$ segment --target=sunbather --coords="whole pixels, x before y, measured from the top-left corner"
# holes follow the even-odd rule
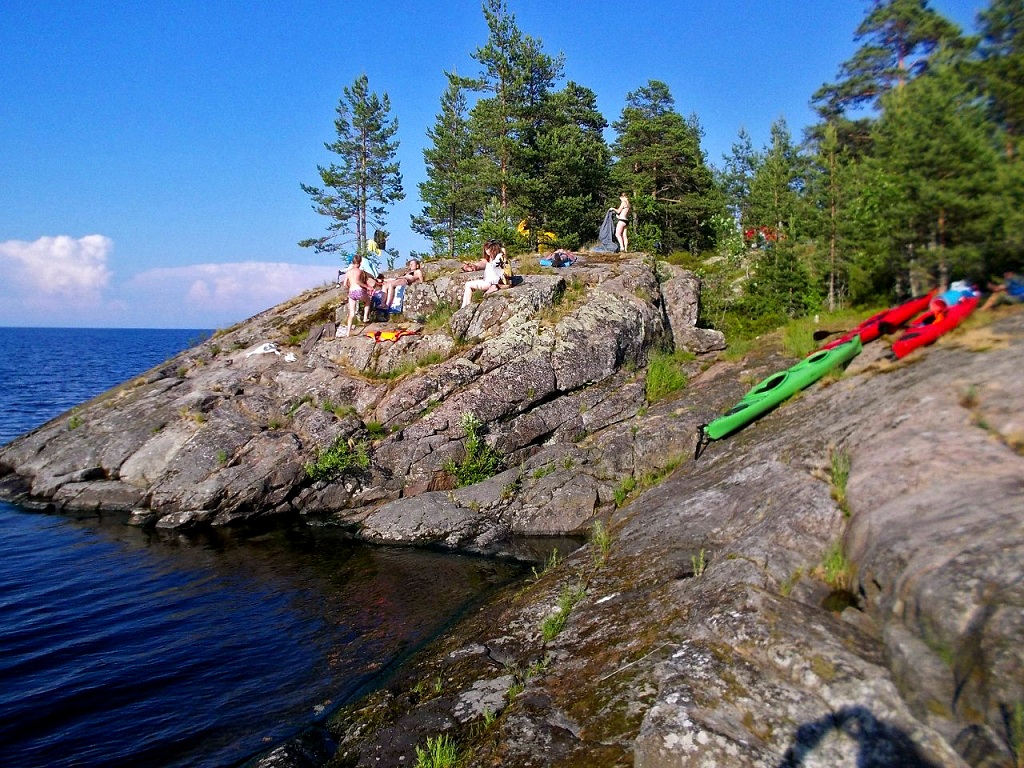
[[[386,279],[384,282],[385,298],[385,307],[389,308],[393,305],[397,291],[400,286],[408,286],[417,283],[423,282],[424,279],[422,271],[421,264],[418,259],[410,259],[407,264],[409,271],[403,275],[395,278]]]

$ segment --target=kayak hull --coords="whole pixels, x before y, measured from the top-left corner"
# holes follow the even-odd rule
[[[880,311],[846,333],[824,345],[819,349],[830,349],[851,340],[857,335],[865,345],[886,333],[890,333],[905,324],[920,313],[927,309],[931,300],[937,292],[937,288],[923,296],[912,299],[900,305]]]
[[[828,349],[818,350],[787,370],[776,373],[768,377],[754,387],[728,412],[706,425],[704,433],[709,439],[720,439],[741,428],[824,376],[828,371],[853,359],[862,349],[862,342],[859,336],[855,336],[845,343]]]
[[[934,312],[928,311],[918,316],[911,324],[892,344],[892,351],[896,358],[903,358],[914,350],[932,343],[942,335],[956,327],[974,311],[979,301],[978,296],[970,296],[962,299],[947,310],[942,320],[936,321]]]

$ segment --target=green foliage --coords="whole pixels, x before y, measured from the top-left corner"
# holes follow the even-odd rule
[[[624,505],[629,496],[636,487],[636,479],[631,475],[623,478],[613,493],[616,506],[620,507]]]
[[[313,247],[316,252],[335,252],[347,247],[348,240],[338,241],[339,236],[354,235],[356,251],[365,255],[369,234],[373,228],[383,229],[387,207],[405,197],[398,163],[394,161],[399,144],[395,138],[398,128],[397,120],[390,118],[391,105],[387,93],[380,97],[369,89],[367,75],[358,76],[351,86],[345,87],[337,106],[334,124],[337,136],[335,141],[324,146],[339,158],[329,166],[317,166],[322,186],[300,185],[312,200],[314,210],[330,219],[325,236],[299,241],[301,247]]]
[[[337,404],[328,398],[325,398],[321,403],[321,407],[323,411],[331,413],[340,418],[350,415],[352,415],[356,413],[354,406],[350,405]]]
[[[846,490],[851,467],[850,456],[846,451],[833,448],[830,452],[830,478],[832,489],[832,496],[846,516],[850,515],[847,501]]]
[[[286,411],[286,415],[289,419],[292,418],[299,409],[304,404],[313,402],[313,396],[309,394],[304,395],[298,400],[290,405]]]
[[[853,576],[853,568],[844,554],[841,542],[836,541],[832,544],[826,552],[822,562],[816,572],[819,577],[834,589],[841,590],[849,590]]]
[[[612,542],[611,534],[603,523],[599,520],[595,520],[591,531],[590,540],[595,547],[594,558],[596,564],[601,565],[608,561],[607,560],[611,550]]]
[[[560,594],[556,611],[548,616],[542,621],[541,630],[544,641],[549,642],[555,638],[564,629],[573,607],[587,595],[581,583],[574,586],[566,586]]]
[[[454,768],[459,762],[460,758],[457,744],[447,733],[434,737],[428,737],[426,748],[416,747],[416,759],[415,768]]]
[[[706,554],[704,549],[702,548],[697,555],[691,556],[691,560],[694,576],[699,578],[703,575],[707,567]]]
[[[423,150],[427,179],[419,184],[420,197],[424,204],[421,214],[413,218],[412,229],[432,241],[434,255],[454,258],[468,254],[472,249],[472,239],[468,234],[476,222],[485,190],[481,182],[482,158],[474,152],[474,144],[468,117],[468,103],[463,81],[452,73],[447,73],[448,88],[441,100],[441,111],[434,126],[426,134],[433,144]]]
[[[647,84],[627,94],[621,116],[613,125],[617,135],[612,147],[616,160],[612,170],[612,179],[617,191],[625,191],[630,197],[634,217],[629,234],[631,250],[640,249],[650,252],[668,252],[678,247],[695,253],[711,245],[711,231],[707,224],[709,217],[722,211],[722,200],[716,187],[711,169],[706,165],[700,143],[703,131],[695,115],[687,119],[678,113],[668,85],[661,81],[649,80]]]
[[[460,463],[450,459],[445,463],[444,468],[456,481],[456,487],[465,487],[485,480],[497,474],[504,469],[504,461],[500,454],[483,439],[484,425],[473,413],[468,412],[463,414],[460,420],[460,427],[465,435],[465,455]]]
[[[83,422],[82,417],[75,411],[73,409],[67,423],[67,427],[68,431],[72,431],[82,426]]]
[[[561,561],[561,557],[557,548],[553,548],[539,573],[535,566],[531,569],[535,580],[538,580],[544,574],[558,566]]]
[[[648,402],[655,402],[683,389],[687,384],[687,376],[680,366],[691,361],[696,357],[691,353],[684,351],[677,351],[670,353],[655,352],[648,361],[646,380],[646,395]]]
[[[369,451],[368,446],[365,442],[352,440],[339,436],[329,448],[317,452],[313,461],[305,464],[304,470],[308,478],[315,481],[324,480],[330,481],[341,475],[356,469],[365,469],[369,467]]]
[[[442,300],[437,303],[428,315],[424,322],[423,333],[430,333],[438,330],[446,326],[449,320],[458,308],[453,304],[447,301]]]

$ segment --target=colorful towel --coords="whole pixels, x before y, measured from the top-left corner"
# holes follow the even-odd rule
[[[391,341],[394,342],[403,336],[416,335],[419,331],[403,329],[389,329],[387,330],[382,330],[366,332],[365,335],[377,342]]]

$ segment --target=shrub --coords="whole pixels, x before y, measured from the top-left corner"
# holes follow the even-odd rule
[[[329,448],[317,452],[315,459],[304,467],[307,477],[313,480],[331,480],[340,475],[355,468],[366,469],[369,465],[368,445],[364,442],[355,442],[339,436]]]
[[[500,454],[483,440],[484,425],[473,413],[464,413],[460,420],[460,426],[466,435],[464,460],[457,463],[450,459],[445,463],[444,468],[456,481],[456,487],[463,487],[483,481],[497,474],[504,469],[504,462]]]

